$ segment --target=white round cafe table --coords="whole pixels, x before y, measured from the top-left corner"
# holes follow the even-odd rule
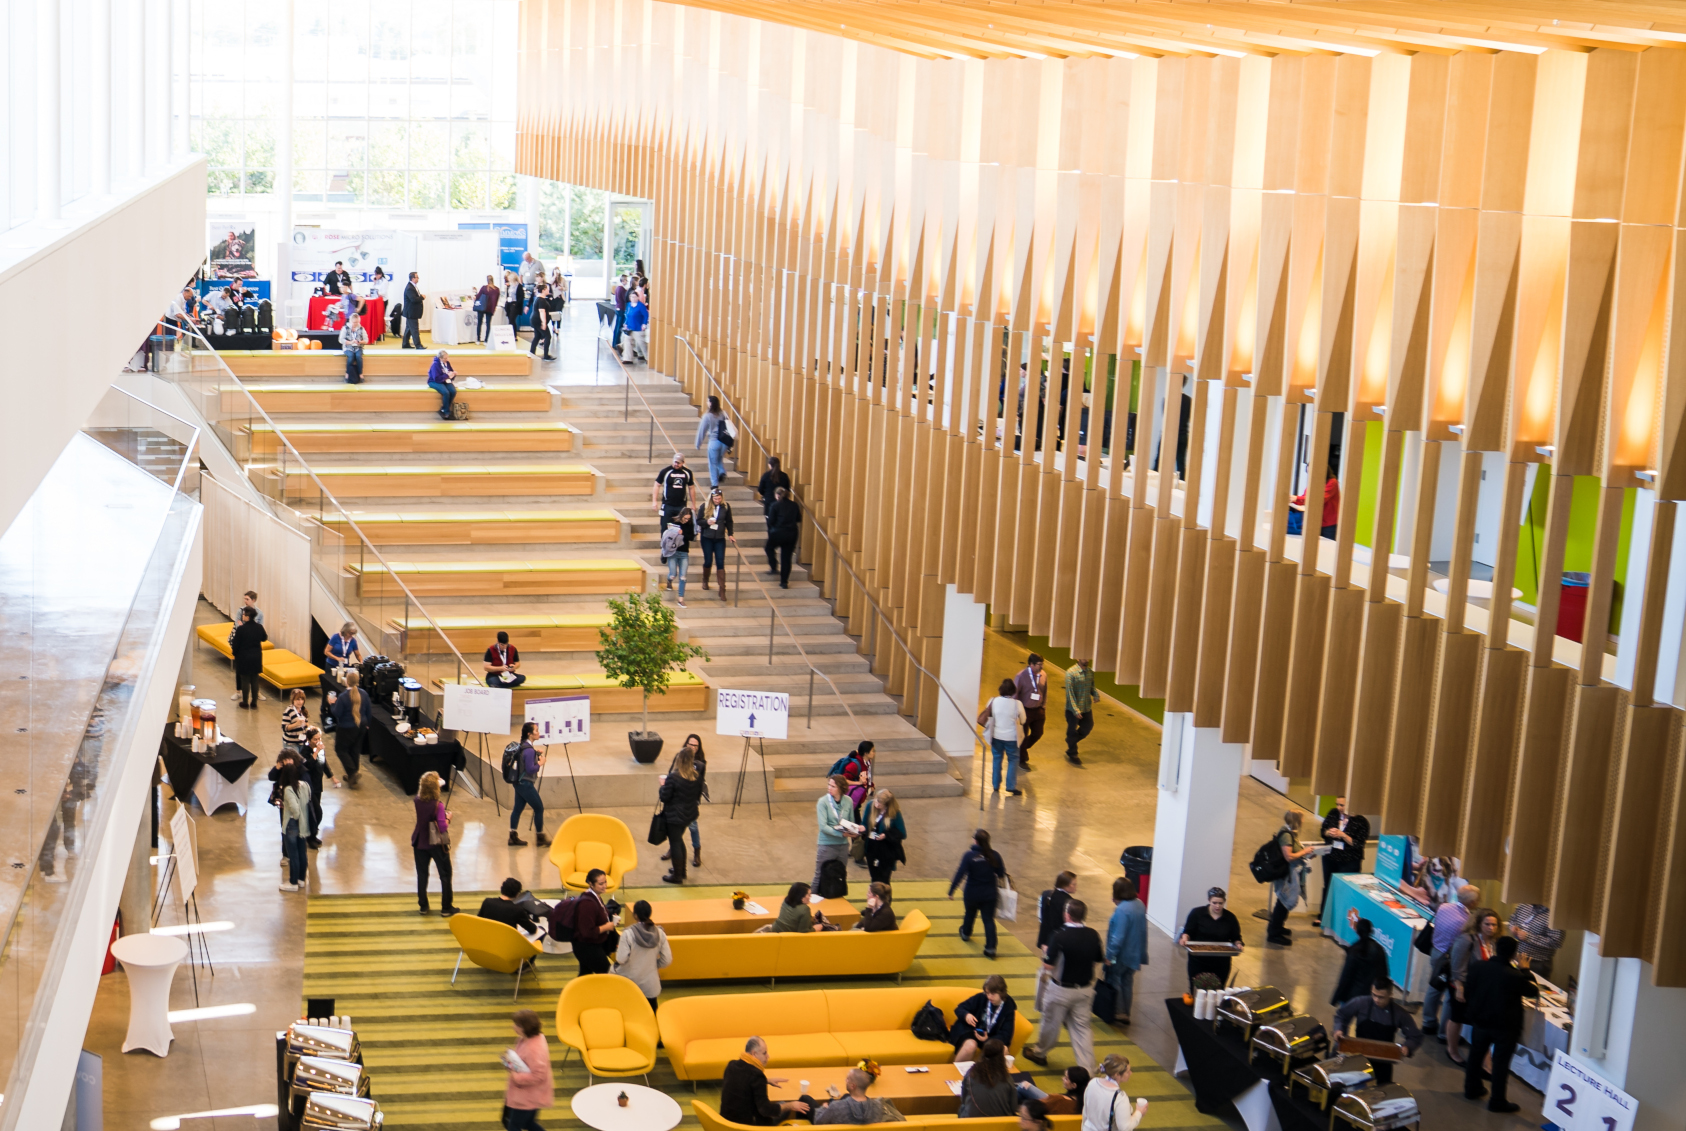
[[[679,1104],[668,1095],[655,1089],[636,1084],[611,1082],[590,1086],[575,1093],[571,1100],[572,1113],[582,1122],[598,1131],[669,1131],[681,1121],[682,1113]],[[630,1100],[625,1108],[618,1106],[617,1097],[623,1090]]]
[[[150,934],[135,934],[121,937],[111,945],[111,953],[122,965],[130,987],[130,1021],[122,1052],[145,1048],[161,1057],[168,1056],[173,1034],[168,1018],[170,990],[176,969],[189,953],[182,937]]]

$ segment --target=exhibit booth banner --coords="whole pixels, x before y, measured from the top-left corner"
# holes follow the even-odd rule
[[[372,283],[374,270],[379,265],[387,276],[403,279],[414,259],[415,234],[393,230],[360,232],[326,228],[295,228],[292,237],[290,280],[307,288],[322,284],[335,262],[342,262],[358,288],[364,288]]]
[[[492,230],[498,236],[498,264],[502,270],[519,271],[524,253],[529,249],[529,231],[527,223],[475,223],[465,222],[458,225],[459,230],[470,231]]]
[[[258,273],[255,262],[255,224],[249,220],[229,221],[208,221],[208,256],[209,276],[214,279],[254,279]]]
[[[1324,927],[1342,946],[1351,946],[1358,938],[1355,926],[1359,919],[1368,919],[1373,927],[1373,937],[1388,955],[1389,974],[1397,984],[1409,994],[1414,988],[1413,982],[1417,974],[1417,959],[1424,957],[1412,946],[1417,931],[1428,925],[1421,908],[1407,901],[1373,875],[1349,873],[1332,875],[1325,900]]]
[[[1384,835],[1378,838],[1375,873],[1376,877],[1387,884],[1396,886],[1403,881],[1405,864],[1411,854],[1409,837],[1401,835]]]

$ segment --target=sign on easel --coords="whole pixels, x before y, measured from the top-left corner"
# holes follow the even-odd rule
[[[446,683],[444,687],[444,704],[443,727],[449,730],[484,734],[507,735],[511,734],[512,691],[507,688],[491,688],[476,684]]]
[[[192,828],[193,823],[186,811],[186,805],[178,806],[170,822],[171,836],[177,873],[181,887],[181,897],[184,903],[195,895],[197,883],[197,861],[196,846]]]
[[[514,350],[518,349],[514,327],[507,324],[491,326],[488,346],[489,350]]]
[[[790,696],[785,693],[721,689],[717,693],[716,734],[752,738],[787,739]]]
[[[1638,1103],[1632,1096],[1611,1084],[1561,1050],[1556,1050],[1552,1068],[1545,1092],[1544,1118],[1564,1131],[1632,1131]]]
[[[581,743],[590,741],[590,695],[577,695],[527,700],[524,707],[524,721],[539,726],[535,741],[539,746],[555,743]]]

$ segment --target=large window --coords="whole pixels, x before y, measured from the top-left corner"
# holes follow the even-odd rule
[[[293,86],[293,194],[298,203],[414,211],[512,209],[516,203],[513,163],[518,0],[408,0],[398,3],[357,0],[297,0],[295,7]],[[273,194],[283,86],[287,82],[279,5],[267,0],[192,0],[192,148],[207,155],[211,195]]]

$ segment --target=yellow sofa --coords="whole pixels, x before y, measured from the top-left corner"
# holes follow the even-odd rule
[[[848,931],[814,933],[669,935],[674,962],[662,970],[663,981],[902,974],[912,963],[931,926],[927,917],[916,908],[900,918],[897,931],[867,933]]]
[[[273,643],[265,642],[264,647],[264,664],[261,677],[275,688],[284,691],[300,687],[309,688],[318,687],[322,669],[288,650],[274,648]],[[227,639],[233,627],[232,621],[197,626],[196,633],[200,640],[212,647],[226,658],[232,660],[232,650]]]
[[[590,1075],[616,1077],[643,1075],[646,1081],[656,1062],[657,1024],[648,1001],[635,983],[616,974],[579,976],[569,982],[559,996],[556,1017],[558,1039],[570,1049],[579,1051]]]
[[[955,1007],[979,991],[976,986],[867,988],[847,990],[814,989],[733,995],[693,996],[662,1001],[656,1015],[664,1048],[677,1077],[683,1080],[719,1080],[726,1064],[742,1054],[745,1041],[754,1034],[766,1039],[771,1066],[843,1066],[868,1057],[888,1066],[951,1061],[954,1052],[946,1041],[925,1041],[911,1035],[912,1018],[928,999],[944,1012],[946,1021],[952,1022]],[[1017,1016],[1009,1053],[1017,1054],[1033,1028],[1021,1011]]]
[[[692,1100],[692,1109],[704,1131],[755,1131],[755,1127],[726,1120],[708,1102]],[[904,1122],[856,1125],[879,1131],[892,1131],[912,1125],[951,1124],[959,1122],[957,1114],[908,1114]],[[964,1121],[964,1131],[1019,1131],[1016,1117],[970,1118]],[[1082,1122],[1081,1114],[1050,1116],[1054,1128],[1074,1131]]]

